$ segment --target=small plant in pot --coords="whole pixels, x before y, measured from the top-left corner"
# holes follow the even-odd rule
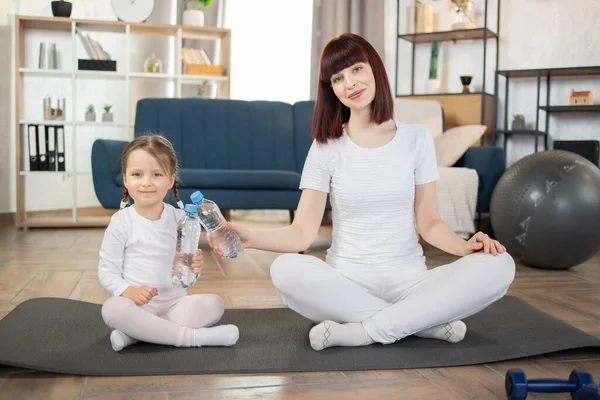
[[[512,126],[512,130],[525,130],[526,128],[525,123],[525,119],[523,114],[515,114],[513,117]]]
[[[72,10],[72,3],[67,1],[61,0],[57,1],[53,1],[51,2],[51,6],[52,12],[54,17],[62,17],[69,18],[71,14]]]
[[[88,105],[86,110],[85,117],[85,121],[90,122],[95,122],[96,120],[96,116],[95,109],[93,105]]]
[[[113,122],[113,115],[110,111],[110,110],[112,107],[112,105],[105,105],[104,107],[104,111],[105,111],[102,116],[102,121],[105,122]]]
[[[206,7],[211,4],[212,0],[186,0],[189,5],[190,5],[190,9],[184,11],[182,17],[182,25],[204,26],[204,12],[201,7]]]

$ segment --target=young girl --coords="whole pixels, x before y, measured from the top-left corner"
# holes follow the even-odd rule
[[[171,283],[171,268],[176,247],[177,223],[185,212],[162,202],[171,188],[181,208],[177,190],[177,161],[176,154],[170,142],[159,134],[135,138],[125,149],[122,156],[122,169],[125,191],[121,204],[121,210],[113,215],[101,245],[98,275],[101,284],[112,296],[102,306],[102,316],[106,324],[113,330],[110,337],[113,349],[117,352],[139,340],[153,343],[180,347],[231,346],[237,342],[239,331],[235,325],[209,327],[221,319],[225,305],[219,296],[212,294],[186,295],[186,290]],[[192,264],[194,273],[199,274],[202,270],[202,252],[198,249]],[[130,196],[134,201],[133,206],[125,208]]]

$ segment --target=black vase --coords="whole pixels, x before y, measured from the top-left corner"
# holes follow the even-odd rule
[[[71,14],[72,10],[72,3],[65,1],[53,1],[52,0],[51,5],[53,16],[58,17],[64,17],[69,18]]]
[[[463,84],[463,93],[469,93],[470,91],[470,90],[469,86],[472,80],[472,76],[460,76],[461,83]]]

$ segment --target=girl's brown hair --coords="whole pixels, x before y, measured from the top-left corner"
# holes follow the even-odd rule
[[[350,119],[350,109],[341,103],[333,91],[331,84],[331,77],[342,70],[360,62],[369,63],[372,69],[376,86],[376,94],[371,106],[370,122],[380,124],[393,118],[393,102],[387,74],[383,63],[379,55],[370,43],[360,36],[350,33],[346,33],[330,40],[323,49],[320,60],[317,95],[312,124],[312,133],[315,140],[320,143],[325,143],[330,139],[336,139],[342,136],[342,125]]]
[[[172,190],[176,201],[179,202],[178,186],[179,182],[177,175],[178,170],[178,166],[176,153],[171,143],[164,136],[154,134],[152,135],[146,135],[137,137],[127,145],[122,154],[121,164],[123,177],[125,178],[127,163],[129,157],[132,152],[139,149],[143,150],[150,154],[159,164],[168,176],[175,176],[175,179]],[[129,202],[129,196],[127,188],[125,186],[123,196],[121,202]]]

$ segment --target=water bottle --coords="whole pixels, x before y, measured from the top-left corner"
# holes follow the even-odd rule
[[[185,215],[179,220],[177,228],[177,235],[176,250],[173,263],[172,272],[172,284],[186,288],[192,285],[197,280],[197,275],[193,273],[191,266],[195,254],[198,247],[201,231],[201,225],[197,213],[197,206],[192,204],[187,204],[185,207]]]
[[[226,226],[226,221],[217,205],[213,201],[206,199],[200,191],[196,191],[190,196],[193,203],[197,206],[200,222],[206,231],[211,234],[212,241],[223,253],[225,257],[232,258],[236,258],[243,249],[238,235]]]

